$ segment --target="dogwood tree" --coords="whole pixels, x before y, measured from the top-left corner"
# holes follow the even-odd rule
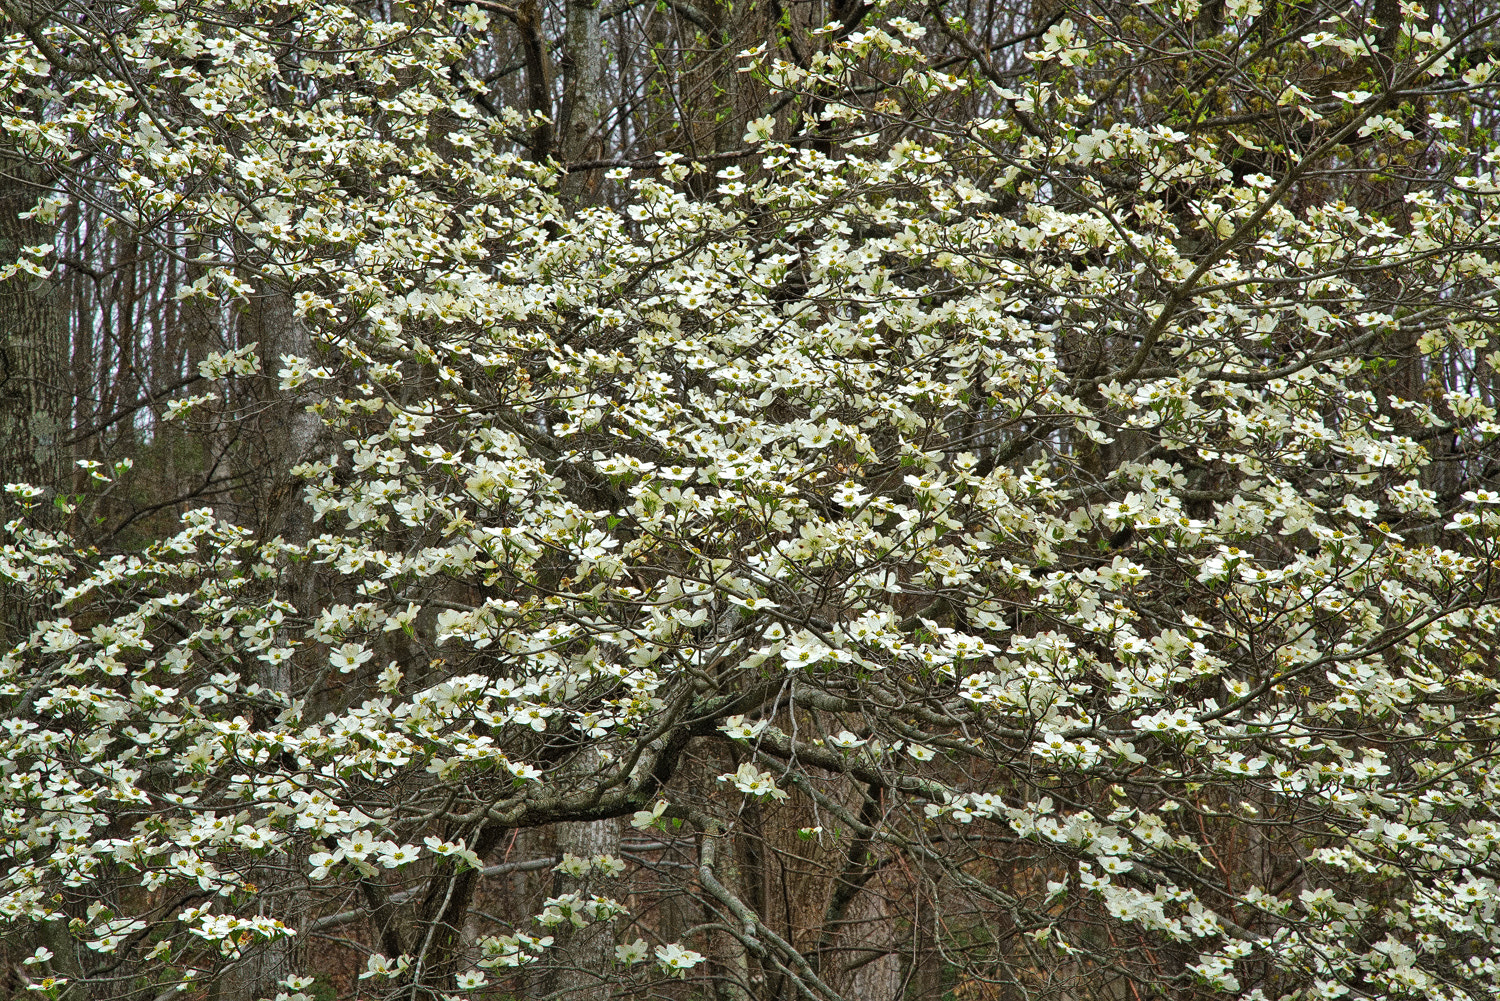
[[[11,613],[4,654],[0,908],[17,985],[58,998],[475,997],[515,990],[571,996],[940,997],[1486,998],[1500,991],[1495,770],[1500,489],[1492,330],[1500,275],[1488,18],[1454,7],[1166,2],[1049,8],[1013,39],[989,38],[966,8],[893,2],[769,19],[735,56],[744,126],[716,146],[610,158],[584,113],[499,102],[476,67],[501,31],[528,31],[533,70],[547,54],[537,7],[153,1],[118,12],[6,0],[1,159],[42,178],[28,220],[51,226],[82,201],[197,276],[174,292],[223,321],[226,340],[150,418],[219,433],[251,408],[280,415],[284,448],[263,458],[285,501],[274,519],[248,526],[201,506],[144,548],[116,551],[90,535],[90,505],[131,474],[131,455],[86,464],[95,492],[10,483],[0,572]],[[58,268],[47,243],[24,246],[4,273],[18,289]],[[566,37],[596,46],[603,8],[568,3]],[[526,871],[548,876],[539,900],[506,890]],[[818,920],[790,919],[791,870]],[[883,996],[859,987],[869,969],[890,969]]]

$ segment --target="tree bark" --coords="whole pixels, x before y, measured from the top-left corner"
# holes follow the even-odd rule
[[[63,297],[55,281],[21,272],[0,284],[0,482],[27,482],[47,490],[49,496],[68,491],[65,440],[70,424],[69,361],[67,320]],[[18,159],[0,156],[0,265],[14,263],[25,246],[52,245],[54,237],[50,226],[37,220],[20,218],[34,207],[47,185],[40,171]],[[0,647],[8,637],[29,627],[27,603],[0,588]],[[52,264],[50,258],[42,258],[43,266]]]
[[[20,273],[0,285],[0,398],[0,454],[7,482],[24,481],[51,488],[60,487],[64,464],[61,443],[68,425],[71,398],[67,390],[68,363],[66,315],[56,281]],[[51,226],[20,216],[33,208],[46,187],[38,170],[9,157],[0,157],[0,263],[15,263],[22,247],[53,244]]]
[[[565,165],[597,158],[602,139],[604,107],[603,80],[603,41],[599,13],[599,0],[567,0],[563,60],[563,100],[560,118],[561,122],[559,158]],[[591,179],[597,176],[597,171],[573,171],[565,176],[562,186],[563,196],[572,201],[592,189]]]
[[[567,0],[562,66],[564,95],[559,120],[557,157],[565,164],[580,162],[595,154],[602,136],[603,100],[603,41],[599,15],[599,0]],[[552,991],[568,1001],[605,1001],[611,994],[604,977],[613,961],[614,935],[609,925],[599,922],[559,935],[561,960],[554,970]],[[557,833],[558,851],[586,858],[619,851],[620,831],[616,818],[596,821],[559,823]],[[591,171],[575,171],[564,175],[561,191],[566,201],[576,201],[590,190]],[[571,892],[588,897],[597,879],[576,880],[559,873],[555,894]]]
[[[300,543],[310,537],[312,530],[311,513],[302,502],[300,484],[293,481],[290,468],[312,457],[322,436],[322,421],[307,408],[319,398],[311,383],[298,392],[271,393],[269,406],[261,412],[255,432],[241,461],[250,472],[260,473],[264,478],[257,520],[266,539],[280,535],[289,542]],[[273,384],[277,381],[283,353],[304,356],[311,354],[311,341],[305,324],[295,314],[290,293],[283,289],[265,289],[242,317],[241,343],[258,343],[263,375]],[[307,594],[293,598],[300,608]]]
[[[259,416],[255,430],[241,446],[240,464],[243,471],[257,473],[249,480],[263,539],[279,537],[292,544],[302,544],[312,536],[311,511],[301,498],[301,484],[289,470],[312,455],[322,437],[321,420],[306,408],[318,398],[316,392],[306,390],[274,395]],[[262,371],[268,380],[276,380],[282,354],[309,355],[312,346],[306,325],[295,315],[290,294],[285,288],[264,287],[241,317],[241,343],[258,343]],[[262,945],[229,970],[218,986],[220,1001],[250,1001],[277,995],[277,982],[296,971],[296,939],[284,938]],[[302,926],[307,897],[291,885],[291,866],[266,866],[252,877],[268,900],[280,900],[276,915],[293,928]],[[288,701],[303,679],[298,676],[299,658],[290,658],[277,664],[261,663],[253,680],[266,690],[282,694]],[[283,578],[284,595],[302,612],[310,612],[316,603],[314,570],[305,563],[294,567]]]
[[[717,932],[713,938],[715,955],[721,979],[716,983],[716,991],[721,1001],[751,1001],[753,977],[750,954],[741,940],[725,932]],[[724,835],[719,854],[721,859],[719,877],[726,888],[741,899],[746,899],[737,832],[732,829]]]
[[[556,131],[552,121],[551,93],[552,77],[546,42],[542,27],[542,13],[538,0],[522,0],[517,6],[514,23],[519,33],[524,54],[528,110],[533,114],[541,114],[545,119],[532,130],[530,152],[533,160],[542,161],[551,155]]]
[[[555,997],[569,1001],[607,1001],[612,994],[608,976],[614,957],[614,936],[612,927],[607,922],[595,921],[583,927],[569,930],[568,925],[558,926],[556,947],[557,958],[549,993]],[[589,860],[601,854],[615,855],[619,850],[620,836],[618,819],[559,823],[557,840],[559,853],[569,853]],[[576,893],[585,900],[603,888],[596,873],[578,880],[558,872],[553,894]]]
[[[614,960],[614,934],[610,923],[595,921],[576,929],[567,924],[560,925],[553,932],[556,939],[555,958],[550,977],[549,993],[567,1001],[605,1001],[612,996],[607,978]],[[589,861],[600,855],[617,855],[620,850],[620,827],[616,817],[592,821],[562,822],[556,825],[557,855],[570,854]],[[586,901],[593,894],[605,889],[603,880],[596,870],[579,879],[557,871],[553,886],[553,897],[573,892]],[[594,772],[602,766],[604,760],[597,745],[586,745],[579,752],[573,764],[581,782],[592,782]]]

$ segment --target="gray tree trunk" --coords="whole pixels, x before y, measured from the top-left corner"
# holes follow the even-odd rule
[[[263,535],[269,539],[280,535],[288,542],[301,543],[312,535],[311,513],[302,500],[301,483],[294,483],[289,469],[313,457],[322,438],[322,421],[306,408],[319,398],[314,384],[310,383],[290,393],[271,392],[270,405],[263,410],[241,462],[261,478],[258,519]],[[242,317],[241,341],[258,343],[262,370],[268,381],[276,383],[282,354],[309,356],[312,346],[306,325],[295,314],[290,293],[279,289],[265,289]],[[305,594],[292,599],[301,607]]]
[[[599,0],[567,0],[565,33],[562,60],[564,99],[559,117],[558,158],[564,165],[596,157],[602,136],[604,102],[603,87],[603,38],[599,16]],[[550,985],[552,993],[569,1001],[604,1001],[611,996],[607,977],[614,959],[614,934],[607,924],[597,923],[559,935],[559,959]],[[617,819],[559,823],[557,830],[557,851],[585,858],[619,852],[620,833]],[[571,201],[587,195],[592,171],[569,172],[561,185],[564,198]],[[573,892],[585,896],[597,890],[598,876],[578,881],[559,873],[555,893]],[[596,761],[596,756],[585,754],[587,761]]]
[[[20,272],[0,285],[0,482],[27,482],[47,490],[49,497],[71,488],[64,441],[70,426],[71,394],[68,388],[70,363],[67,318],[63,294],[55,281]],[[52,226],[19,216],[30,211],[45,190],[45,180],[36,168],[13,158],[0,156],[0,265],[15,263],[22,247],[53,244]],[[0,644],[15,631],[27,628],[27,606],[20,598],[0,589]],[[41,259],[45,267],[53,264],[51,257]]]
[[[615,938],[612,927],[607,922],[593,922],[577,929],[564,925],[555,930],[554,965],[549,994],[564,1001],[607,1001],[612,995],[609,976],[614,959]],[[597,821],[558,824],[558,851],[587,859],[603,854],[615,855],[619,852],[620,836],[618,819],[611,818]],[[578,880],[558,872],[553,894],[575,893],[586,900],[593,894],[610,895],[605,880],[595,873]]]
[[[612,994],[609,979],[614,958],[615,937],[612,926],[605,922],[591,922],[582,928],[560,925],[553,932],[555,938],[548,987],[551,996],[568,1001],[608,1001]],[[560,823],[556,826],[557,855],[570,854],[589,861],[602,854],[617,855],[620,850],[620,827],[616,818]],[[586,900],[594,893],[610,897],[608,881],[595,870],[579,879],[557,871],[553,885],[552,896],[574,893]],[[582,783],[588,783],[604,762],[598,744],[585,746],[571,765]]]
[[[0,456],[7,482],[24,481],[51,488],[61,486],[65,457],[61,442],[68,428],[71,398],[67,389],[69,361],[66,315],[57,282],[20,273],[0,285]],[[10,158],[0,157],[0,265],[16,262],[22,247],[54,243],[51,226],[19,216],[31,210],[45,189],[37,169]]]
[[[850,907],[845,919],[849,922],[841,936],[842,944],[848,951],[834,959],[834,967],[854,967],[851,974],[838,969],[829,971],[829,979],[843,986],[846,996],[864,1001],[900,1001],[902,993],[902,974],[895,922],[884,893],[880,892],[878,886],[858,895]]]
[[[263,538],[280,537],[292,544],[305,543],[312,535],[311,511],[302,499],[302,485],[290,472],[292,467],[312,457],[323,438],[322,422],[306,409],[318,396],[307,385],[300,392],[282,393],[274,392],[248,442],[242,442],[239,462],[244,470],[254,474],[251,493],[259,510],[255,512]],[[290,294],[283,289],[264,287],[241,318],[241,343],[258,342],[263,375],[276,381],[282,354],[309,355],[312,346],[307,328],[294,311]],[[253,1001],[278,995],[277,981],[297,972],[296,939],[281,939],[256,949],[228,971],[219,983],[219,1001]],[[262,890],[262,900],[277,900],[276,916],[294,928],[303,924],[305,896],[292,885],[299,858],[264,867],[252,879]],[[267,689],[291,698],[295,688],[306,681],[298,673],[308,667],[295,657],[274,665],[262,664],[252,680]],[[312,569],[303,563],[283,577],[284,594],[301,612],[309,612],[315,604],[315,582]]]
[[[561,163],[568,164],[596,158],[601,147],[604,109],[603,76],[603,37],[599,16],[599,0],[567,0],[564,49],[562,61],[564,98],[561,111],[558,156]],[[597,171],[572,171],[563,180],[562,191],[565,198],[572,199],[587,194],[591,187],[590,179],[597,177]]]
[[[758,970],[752,971],[750,956],[743,942],[727,932],[717,932],[712,938],[714,954],[720,977],[716,984],[716,992],[721,1001],[753,1001],[752,989]],[[747,899],[738,832],[733,829],[722,837],[718,851],[719,865],[718,878],[729,892],[742,900]]]

